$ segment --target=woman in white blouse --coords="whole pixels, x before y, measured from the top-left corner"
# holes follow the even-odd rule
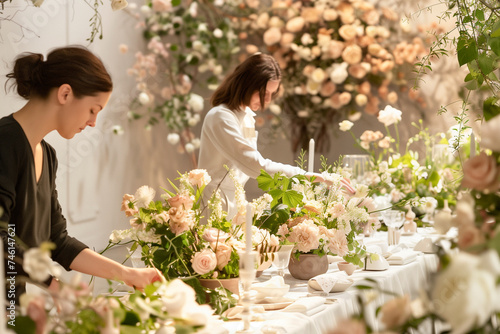
[[[307,174],[300,168],[285,164],[274,162],[263,157],[257,149],[257,132],[255,128],[254,112],[266,107],[279,90],[281,79],[281,71],[275,59],[268,55],[259,53],[251,56],[242,63],[230,74],[226,78],[214,93],[211,99],[212,108],[205,117],[202,129],[199,159],[199,168],[206,169],[212,180],[206,188],[206,194],[211,194],[218,184],[222,195],[222,199],[227,206],[228,218],[234,217],[238,211],[235,195],[235,184],[228,175],[224,165],[233,170],[238,181],[244,186],[250,177],[255,178],[260,175],[261,168],[270,174],[281,172],[289,177],[298,174]],[[317,177],[319,181],[323,180],[319,174],[306,173]]]

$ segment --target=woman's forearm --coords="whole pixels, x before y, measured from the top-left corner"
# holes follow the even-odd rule
[[[70,266],[71,269],[82,273],[112,280],[123,280],[127,268],[119,263],[103,256],[89,249],[83,249],[73,261]]]

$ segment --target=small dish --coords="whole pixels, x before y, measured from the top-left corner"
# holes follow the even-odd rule
[[[261,306],[267,311],[275,310],[279,310],[284,308],[292,304],[295,300],[293,299],[282,297],[278,297],[280,298],[266,298],[255,303],[255,305]]]

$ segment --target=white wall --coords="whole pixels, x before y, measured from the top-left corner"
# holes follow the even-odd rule
[[[5,74],[10,72],[15,57],[21,52],[37,52],[45,55],[53,48],[71,44],[79,44],[87,46],[102,59],[111,75],[115,85],[109,105],[100,113],[96,128],[89,128],[71,140],[65,140],[56,133],[49,134],[45,139],[57,150],[59,161],[57,184],[61,204],[68,223],[68,232],[97,250],[103,249],[112,230],[129,228],[128,220],[120,210],[121,200],[124,193],[134,193],[139,186],[148,184],[156,188],[167,185],[166,177],[175,178],[177,170],[184,171],[191,168],[188,158],[177,153],[167,142],[162,126],[155,127],[150,131],[145,131],[142,121],[128,122],[127,115],[129,101],[134,91],[134,79],[127,76],[126,71],[134,62],[134,52],[123,55],[119,51],[119,45],[126,42],[132,50],[140,50],[144,42],[140,30],[135,29],[136,20],[124,11],[112,12],[109,1],[104,1],[100,8],[104,36],[102,40],[97,39],[90,45],[86,40],[90,35],[89,20],[93,14],[90,7],[83,1],[46,0],[40,8],[35,8],[20,0],[15,0],[11,3],[6,1],[2,17],[15,21],[1,21],[0,38],[0,86],[5,86]],[[0,89],[0,117],[8,115],[22,107],[25,102],[12,91],[7,93]],[[125,130],[125,135],[119,136],[112,133],[111,127],[119,123]],[[22,29],[16,22],[27,29]]]

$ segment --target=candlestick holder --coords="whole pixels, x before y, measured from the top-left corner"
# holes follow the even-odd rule
[[[252,309],[253,301],[251,291],[251,286],[256,276],[256,260],[258,253],[255,251],[246,251],[240,254],[239,267],[240,289],[240,304],[243,308],[241,315],[243,323],[243,329],[236,331],[236,333],[255,333],[250,327],[250,323],[252,315]]]

